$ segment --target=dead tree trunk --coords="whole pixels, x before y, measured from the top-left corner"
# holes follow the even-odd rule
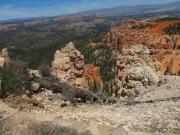
[[[99,97],[92,93],[92,92],[75,87],[73,87],[67,84],[68,83],[60,82],[59,80],[52,78],[48,77],[50,78],[44,78],[35,76],[34,78],[33,76],[33,80],[36,82],[40,83],[41,88],[45,88],[51,90],[55,93],[61,93],[64,97],[72,102],[79,102],[77,101],[81,102],[102,103],[104,102],[104,98]]]

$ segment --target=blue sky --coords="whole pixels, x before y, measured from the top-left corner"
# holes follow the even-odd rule
[[[0,20],[4,20],[18,18],[40,17],[48,16],[52,16],[68,14],[86,10],[93,9],[104,8],[108,8],[116,6],[132,4],[149,4],[166,3],[176,1],[178,0],[0,0]]]

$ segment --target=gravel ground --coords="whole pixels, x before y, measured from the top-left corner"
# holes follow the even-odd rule
[[[142,135],[176,135],[180,134],[180,80],[178,79],[174,81],[163,85],[158,87],[156,86],[149,87],[147,91],[140,96],[134,100],[140,103],[132,105],[120,105],[116,104],[112,105],[100,105],[94,104],[90,105],[86,104],[79,105],[76,107],[69,105],[63,108],[56,102],[54,105],[53,102],[45,100],[41,103],[45,105],[45,109],[36,109],[25,111],[19,111],[16,115],[11,118],[11,120],[16,121],[16,120],[20,121],[19,118],[23,121],[18,123],[25,123],[22,125],[26,125],[31,121],[51,121],[59,124],[65,126],[69,126],[78,129],[78,131],[89,130],[91,131],[93,135]],[[17,110],[10,107],[6,104],[0,100],[0,116],[7,117],[12,114],[13,115]],[[151,101],[153,102],[143,103],[147,101]],[[26,126],[22,128],[25,129]]]

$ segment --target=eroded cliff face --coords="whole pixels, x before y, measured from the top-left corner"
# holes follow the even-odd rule
[[[154,51],[153,49],[149,49],[144,45],[137,45],[133,47],[128,49],[124,49],[121,51],[123,52],[118,54],[117,61],[117,71],[116,78],[118,82],[117,85],[119,87],[118,91],[118,95],[125,96],[129,94],[127,93],[132,93],[134,96],[136,93],[140,93],[146,90],[147,87],[154,85],[158,85],[162,80],[163,75],[168,81],[169,77],[165,75],[179,75],[180,67],[180,58],[179,51],[173,51],[175,50],[167,51],[163,51],[157,50],[159,51]]]
[[[176,75],[180,75],[179,72],[180,74],[180,51],[178,50],[174,50],[169,53],[163,55],[162,58],[161,63],[160,70],[162,74]]]
[[[91,85],[95,83],[99,86],[103,86],[101,85],[103,84],[99,74],[99,69],[96,67],[92,65],[85,65],[84,62],[84,56],[77,50],[72,42],[69,42],[65,47],[60,50],[57,50],[54,56],[54,60],[52,63],[52,75],[56,76],[61,79],[61,80],[70,84],[77,87],[88,90],[90,86]]]
[[[114,79],[110,80],[113,82],[113,90],[109,90],[111,86],[111,84],[108,85],[108,90],[110,95],[115,95],[117,96],[119,92],[121,96],[122,95],[127,95],[130,89],[133,93],[137,89],[142,89],[148,86],[156,85],[160,82],[160,78],[165,75],[179,75],[180,71],[180,53],[178,49],[178,36],[170,36],[163,34],[162,30],[166,25],[160,28],[158,26],[161,24],[154,22],[148,22],[148,26],[143,28],[133,28],[128,25],[116,27],[113,27],[105,36],[103,42],[104,45],[112,45],[112,53],[110,57],[113,57],[116,61],[116,66],[112,70],[116,71]],[[56,51],[52,65],[52,74],[58,77],[63,81],[80,88],[88,90],[89,89],[96,85],[103,90],[103,83],[100,77],[99,70],[101,70],[93,65],[84,65],[84,56],[75,48],[73,43],[71,42],[65,47]],[[96,55],[93,56],[100,55],[100,48],[97,47],[98,43],[92,43],[91,46],[94,51]],[[104,57],[109,57],[106,53]],[[97,61],[97,57],[94,57],[95,61]]]
[[[129,28],[128,26],[120,26],[118,27],[113,27],[109,33],[105,36],[105,42],[110,43],[112,44],[114,48],[120,48],[122,44],[123,46],[123,48],[129,48],[134,45],[142,44],[147,46],[151,48],[160,49],[168,49],[172,48],[171,40],[165,35],[162,35],[153,33],[148,33],[146,30],[136,29]]]
[[[162,30],[172,24],[176,23],[176,21],[162,22],[150,21],[147,22],[130,23],[127,25],[112,27],[110,31],[104,36],[103,42],[107,44],[111,44],[113,51],[114,56],[117,60],[116,69],[117,71],[116,76],[117,84],[119,91],[117,92],[121,95],[128,95],[128,89],[132,91],[137,89],[142,91],[144,87],[152,85],[157,85],[159,82],[161,77],[165,75],[180,75],[180,60],[179,39],[180,39],[179,35],[165,35],[165,32]]]
[[[129,25],[114,27],[111,30],[111,31],[106,34],[104,40],[105,43],[110,43],[116,52],[118,49],[116,48],[130,49],[138,45],[143,45],[150,49],[150,53],[148,57],[150,58],[155,67],[163,74],[178,75],[180,70],[179,62],[180,52],[178,49],[179,47],[179,36],[177,35],[170,35],[172,36],[166,35],[163,31],[163,29],[170,25],[174,23],[176,23],[176,21],[168,21],[170,22],[164,21],[166,22],[148,22],[150,23],[148,27],[142,28],[134,28],[127,26]],[[117,51],[120,53],[123,51]]]

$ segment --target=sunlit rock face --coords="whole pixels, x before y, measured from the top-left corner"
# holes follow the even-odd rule
[[[94,66],[85,66],[84,61],[84,56],[77,50],[72,42],[69,42],[65,47],[60,50],[55,51],[54,60],[52,63],[52,75],[56,76],[62,80],[63,81],[68,83],[73,86],[76,86],[80,88],[88,90],[89,88],[92,83],[90,82],[96,82],[100,85],[102,85],[102,82],[100,77],[99,72]]]
[[[6,64],[8,64],[9,60],[10,60],[7,48],[6,48],[2,49],[2,50],[0,54],[0,67],[2,67]]]

